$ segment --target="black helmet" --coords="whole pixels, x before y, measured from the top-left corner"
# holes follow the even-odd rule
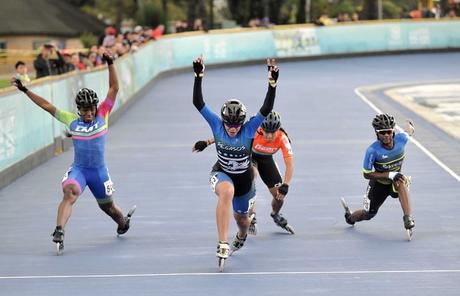
[[[264,120],[262,124],[261,123],[261,127],[264,131],[272,133],[277,131],[281,126],[280,115],[279,113],[275,111],[271,111]]]
[[[240,101],[235,99],[231,99],[224,103],[221,109],[221,117],[224,122],[224,123],[233,124],[243,124],[245,120],[246,116],[246,107]]]
[[[377,131],[378,130],[393,129],[395,126],[395,122],[394,117],[388,114],[380,114],[376,115],[372,122],[372,124],[373,128]]]
[[[87,88],[83,88],[78,91],[75,100],[78,109],[79,109],[83,107],[88,107],[93,106],[98,104],[99,100],[96,93],[92,90]]]

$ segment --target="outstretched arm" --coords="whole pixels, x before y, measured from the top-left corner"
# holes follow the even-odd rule
[[[202,79],[204,75],[204,71],[205,67],[202,56],[199,56],[198,58],[193,61],[193,67],[195,75],[194,87],[193,92],[193,103],[196,108],[200,111],[204,106],[205,104],[203,99],[202,90]]]
[[[215,141],[214,138],[210,138],[205,141],[204,140],[198,141],[195,143],[193,149],[192,147],[192,152],[200,152],[204,150],[207,146],[211,145],[216,142]]]
[[[44,110],[51,114],[53,116],[55,115],[56,111],[56,107],[45,99],[31,91],[26,88],[19,79],[13,78],[12,80],[12,84],[17,87],[20,91],[24,92],[33,102]]]
[[[267,59],[268,74],[269,84],[265,99],[263,104],[259,112],[265,117],[272,111],[274,104],[275,97],[276,93],[276,88],[277,82],[279,75],[279,69],[276,63],[276,59]]]
[[[108,98],[114,102],[115,102],[116,98],[119,88],[119,86],[115,67],[113,63],[113,57],[111,56],[107,53],[103,53],[103,54],[102,58],[107,62],[109,74],[109,89],[107,94],[107,98]]]

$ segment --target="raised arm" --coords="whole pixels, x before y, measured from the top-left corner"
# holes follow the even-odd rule
[[[407,123],[405,128],[404,129],[405,132],[410,136],[412,136],[414,134],[415,130],[414,126],[412,122],[413,121],[407,120]]]
[[[107,98],[108,98],[114,102],[116,99],[117,94],[119,89],[119,86],[115,67],[113,63],[113,57],[106,53],[103,53],[103,54],[102,58],[107,62],[109,74],[109,89],[107,94]]]
[[[13,78],[12,80],[12,84],[17,87],[20,91],[24,92],[33,102],[41,108],[49,113],[53,116],[55,115],[56,111],[56,107],[45,99],[31,91],[26,88],[19,79]]]
[[[194,87],[193,92],[193,103],[196,108],[197,108],[199,112],[205,105],[203,98],[202,91],[202,79],[204,75],[204,71],[205,67],[202,56],[199,56],[198,58],[193,61],[193,67],[195,75]]]
[[[274,105],[274,101],[275,99],[277,82],[279,75],[279,69],[276,63],[276,59],[267,59],[268,74],[269,84],[265,99],[263,104],[259,111],[265,118],[272,110]]]

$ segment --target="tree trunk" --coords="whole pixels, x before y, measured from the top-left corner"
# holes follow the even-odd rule
[[[298,2],[297,11],[296,22],[299,23],[305,23],[306,21],[306,0],[299,0]]]

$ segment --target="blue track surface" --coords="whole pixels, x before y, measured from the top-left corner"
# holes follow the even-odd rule
[[[282,63],[275,109],[281,112],[284,126],[293,140],[295,159],[294,179],[283,212],[297,232],[291,237],[271,222],[269,192],[258,179],[258,209],[259,235],[249,238],[246,245],[227,261],[225,273],[217,273],[215,211],[216,200],[208,184],[208,173],[216,158],[214,149],[198,154],[191,154],[192,143],[210,136],[210,129],[192,104],[193,73],[182,74],[160,80],[111,127],[107,148],[107,161],[116,190],[115,200],[126,212],[133,203],[138,206],[129,233],[119,238],[115,235],[116,225],[102,213],[88,190],[78,199],[66,231],[66,248],[63,256],[56,257],[50,234],[54,228],[57,206],[61,198],[60,180],[72,161],[73,150],[52,159],[0,191],[0,295],[204,295],[252,293],[256,295],[435,295],[458,295],[460,286],[460,184],[437,165],[412,143],[408,144],[404,172],[412,176],[411,192],[416,228],[414,239],[408,243],[403,229],[402,214],[398,201],[389,199],[373,220],[349,227],[344,221],[339,199],[344,195],[352,208],[360,207],[366,184],[361,174],[364,151],[375,138],[370,123],[375,112],[354,93],[356,87],[385,83],[416,82],[458,78],[460,71],[460,53],[354,58]],[[203,88],[205,101],[217,112],[226,98],[241,98],[251,114],[258,111],[266,92],[266,66],[261,65],[207,71]],[[230,234],[234,235],[236,228],[232,220]]]

